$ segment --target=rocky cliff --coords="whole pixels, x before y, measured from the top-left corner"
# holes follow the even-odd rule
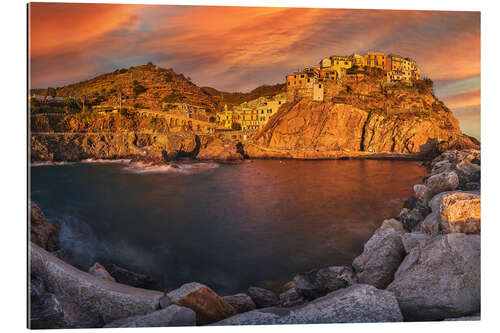
[[[451,112],[443,106],[426,112],[418,111],[392,112],[365,108],[361,105],[356,106],[333,101],[321,102],[302,100],[295,103],[287,103],[270,120],[267,125],[254,136],[253,143],[246,146],[244,151],[251,157],[329,158],[351,156],[362,156],[366,153],[426,153],[432,151],[454,149],[477,148],[479,143],[461,132],[457,121]]]
[[[85,116],[79,114],[60,117],[45,116],[43,115],[32,117],[31,126],[31,161],[77,161],[88,158],[101,159],[111,159],[128,158],[145,160],[157,162],[166,161],[180,157],[194,157],[202,146],[206,145],[208,137],[203,135],[196,135],[189,131],[183,132],[180,128],[172,129],[167,119],[150,115],[126,114],[114,113],[101,115],[95,113]]]

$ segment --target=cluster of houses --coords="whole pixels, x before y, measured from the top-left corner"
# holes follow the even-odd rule
[[[42,95],[38,95],[34,94],[29,97],[32,99],[33,99],[38,102],[43,103],[63,103],[65,97],[57,96],[53,96],[47,95],[49,96]]]
[[[226,104],[224,110],[224,111],[217,114],[217,124],[219,130],[232,130],[254,131],[263,127],[268,121],[272,115],[274,115],[282,104],[286,103],[286,93],[281,93],[271,97],[261,97],[251,101],[234,106],[230,111]]]
[[[375,68],[384,71],[387,83],[405,82],[410,83],[414,80],[420,80],[420,69],[415,61],[409,58],[393,54],[386,55],[381,52],[368,52],[363,56],[356,54],[348,56],[335,55],[321,59],[318,65],[314,66],[308,66],[302,70],[286,76],[287,99],[292,100],[299,98],[307,98],[318,101],[323,101],[325,92],[325,83],[330,80],[343,80],[346,76],[353,75],[368,68]]]

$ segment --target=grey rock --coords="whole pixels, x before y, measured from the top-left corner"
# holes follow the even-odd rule
[[[406,253],[409,254],[413,248],[418,246],[420,247],[424,246],[426,242],[430,240],[431,238],[432,237],[427,234],[422,232],[414,232],[410,233],[405,233],[401,235],[401,239]]]
[[[442,227],[437,214],[435,213],[431,213],[425,218],[423,222],[419,225],[418,230],[429,235],[434,236],[438,235],[442,233]]]
[[[156,289],[157,285],[156,281],[152,277],[147,275],[134,272],[121,267],[114,264],[108,264],[104,266],[109,273],[117,282],[128,285],[134,287],[148,289]]]
[[[480,314],[476,314],[474,315],[461,317],[455,318],[447,318],[443,320],[445,321],[480,321],[481,319]]]
[[[352,265],[356,272],[356,276],[359,283],[369,284],[378,288],[383,289],[393,280],[394,274],[405,256],[405,252],[401,238],[401,235],[405,232],[401,223],[393,219],[383,221],[382,225],[364,245],[364,249],[361,255],[355,258]]]
[[[261,308],[272,307],[278,304],[279,299],[277,295],[273,292],[269,290],[257,287],[250,287],[247,292],[254,302],[256,304],[257,308]]]
[[[297,308],[291,309],[290,313],[280,318],[278,322],[284,324],[302,324],[325,323],[344,323],[367,322],[383,322],[402,321],[403,317],[399,308],[397,300],[391,292],[378,289],[370,285],[356,284],[346,288],[340,289]]]
[[[400,213],[399,219],[407,231],[411,231],[430,213],[430,209],[425,205],[420,204],[422,203],[417,202],[411,210],[404,207]]]
[[[306,304],[287,309],[281,308],[270,308],[258,309],[231,317],[215,324],[216,325],[252,325],[295,324],[334,323],[375,322],[403,321],[403,317],[400,310],[396,299],[391,292],[380,290],[368,285],[355,284],[355,285],[335,291]]]
[[[160,304],[160,308],[164,309],[173,304],[172,300],[171,299],[168,295],[166,295],[159,299]]]
[[[165,295],[161,292],[135,288],[95,277],[72,266],[57,258],[35,244],[31,242],[29,248],[31,273],[41,277],[48,290],[71,300],[82,308],[102,318],[105,323],[121,318],[144,314],[157,310],[159,306],[159,299]]]
[[[448,318],[464,316],[479,312],[480,308],[480,236],[460,233],[453,233],[449,234],[436,236],[422,246],[413,247],[396,272],[394,280],[386,289],[393,292],[397,299],[406,320],[440,320]]]
[[[42,294],[46,292],[46,291],[43,280],[38,276],[31,274],[30,277],[30,283],[29,288],[30,295],[35,295],[37,296]]]
[[[68,261],[68,255],[67,251],[63,249],[61,249],[51,252],[51,254],[60,259],[66,262]]]
[[[460,183],[463,184],[470,182],[476,182],[480,181],[480,176],[481,166],[477,164],[471,162],[471,160],[466,159],[456,164],[456,167],[457,173],[459,177]]]
[[[353,277],[354,273],[350,267],[342,266],[333,266],[329,267],[323,268],[320,269],[298,274],[294,277],[293,281],[296,292],[306,300],[311,300],[341,288],[344,288],[353,283]],[[287,296],[291,296],[290,292]]]
[[[279,294],[279,306],[284,307],[290,307],[303,304],[305,301],[303,297],[298,293],[296,287],[295,289],[295,286]]]
[[[31,297],[29,318],[30,328],[33,329],[67,328],[67,324],[64,320],[64,313],[59,302],[54,294],[46,293],[35,296],[33,294]]]
[[[280,318],[288,314],[290,311],[286,309],[273,307],[258,309],[236,315],[223,320],[211,325],[264,325],[281,324]]]
[[[444,161],[440,161],[433,164],[431,168],[431,175],[433,175],[441,173],[452,169],[452,164],[451,162],[447,160],[442,160]]]
[[[69,328],[90,328],[101,327],[102,324],[97,315],[93,314],[79,306],[66,297],[46,292],[38,293],[32,288],[30,297],[29,326],[33,329],[46,329]]]
[[[243,293],[239,293],[239,294],[228,296],[224,296],[223,299],[228,303],[233,306],[234,309],[239,313],[247,312],[256,309],[256,306],[252,299],[247,294]]]
[[[110,323],[105,326],[107,328],[132,327],[156,327],[189,326],[196,326],[196,313],[191,309],[173,304],[164,309],[152,312],[145,315],[131,317],[119,319]]]
[[[419,184],[414,186],[414,191],[416,192],[416,196],[419,201],[424,204],[427,204],[430,199],[435,195],[442,192],[447,191],[452,191],[458,188],[459,184],[459,179],[457,173],[454,171],[444,171],[444,172],[430,176],[431,177],[427,178],[424,185]]]

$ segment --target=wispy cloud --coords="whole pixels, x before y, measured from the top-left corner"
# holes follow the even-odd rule
[[[334,54],[364,53],[369,50],[398,53],[414,58],[421,65],[423,73],[436,81],[436,91],[439,97],[450,103],[452,109],[474,105],[479,113],[480,99],[480,12],[407,11],[286,8],[174,6],[34,3],[30,5],[30,39],[31,83],[33,87],[56,86],[89,78],[100,73],[152,61],[161,66],[171,68],[192,78],[200,86],[208,85],[222,90],[245,91],[262,84],[282,82],[286,73],[309,64],[316,64],[322,57]]]

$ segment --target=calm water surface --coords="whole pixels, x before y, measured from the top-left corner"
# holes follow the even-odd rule
[[[103,264],[114,263],[129,269],[152,275],[167,291],[187,282],[196,281],[207,284],[222,295],[244,291],[249,286],[254,285],[275,289],[293,277],[294,273],[325,266],[350,264],[353,258],[361,253],[363,244],[385,218],[397,215],[405,199],[411,195],[413,185],[420,182],[426,170],[417,162],[354,160],[350,161],[296,161],[259,160],[236,165],[222,165],[207,163],[181,165],[177,168],[140,169],[123,163],[50,165],[31,167],[31,197],[44,211],[49,218],[61,222],[61,244],[69,253],[71,263],[86,270],[97,261]]]

